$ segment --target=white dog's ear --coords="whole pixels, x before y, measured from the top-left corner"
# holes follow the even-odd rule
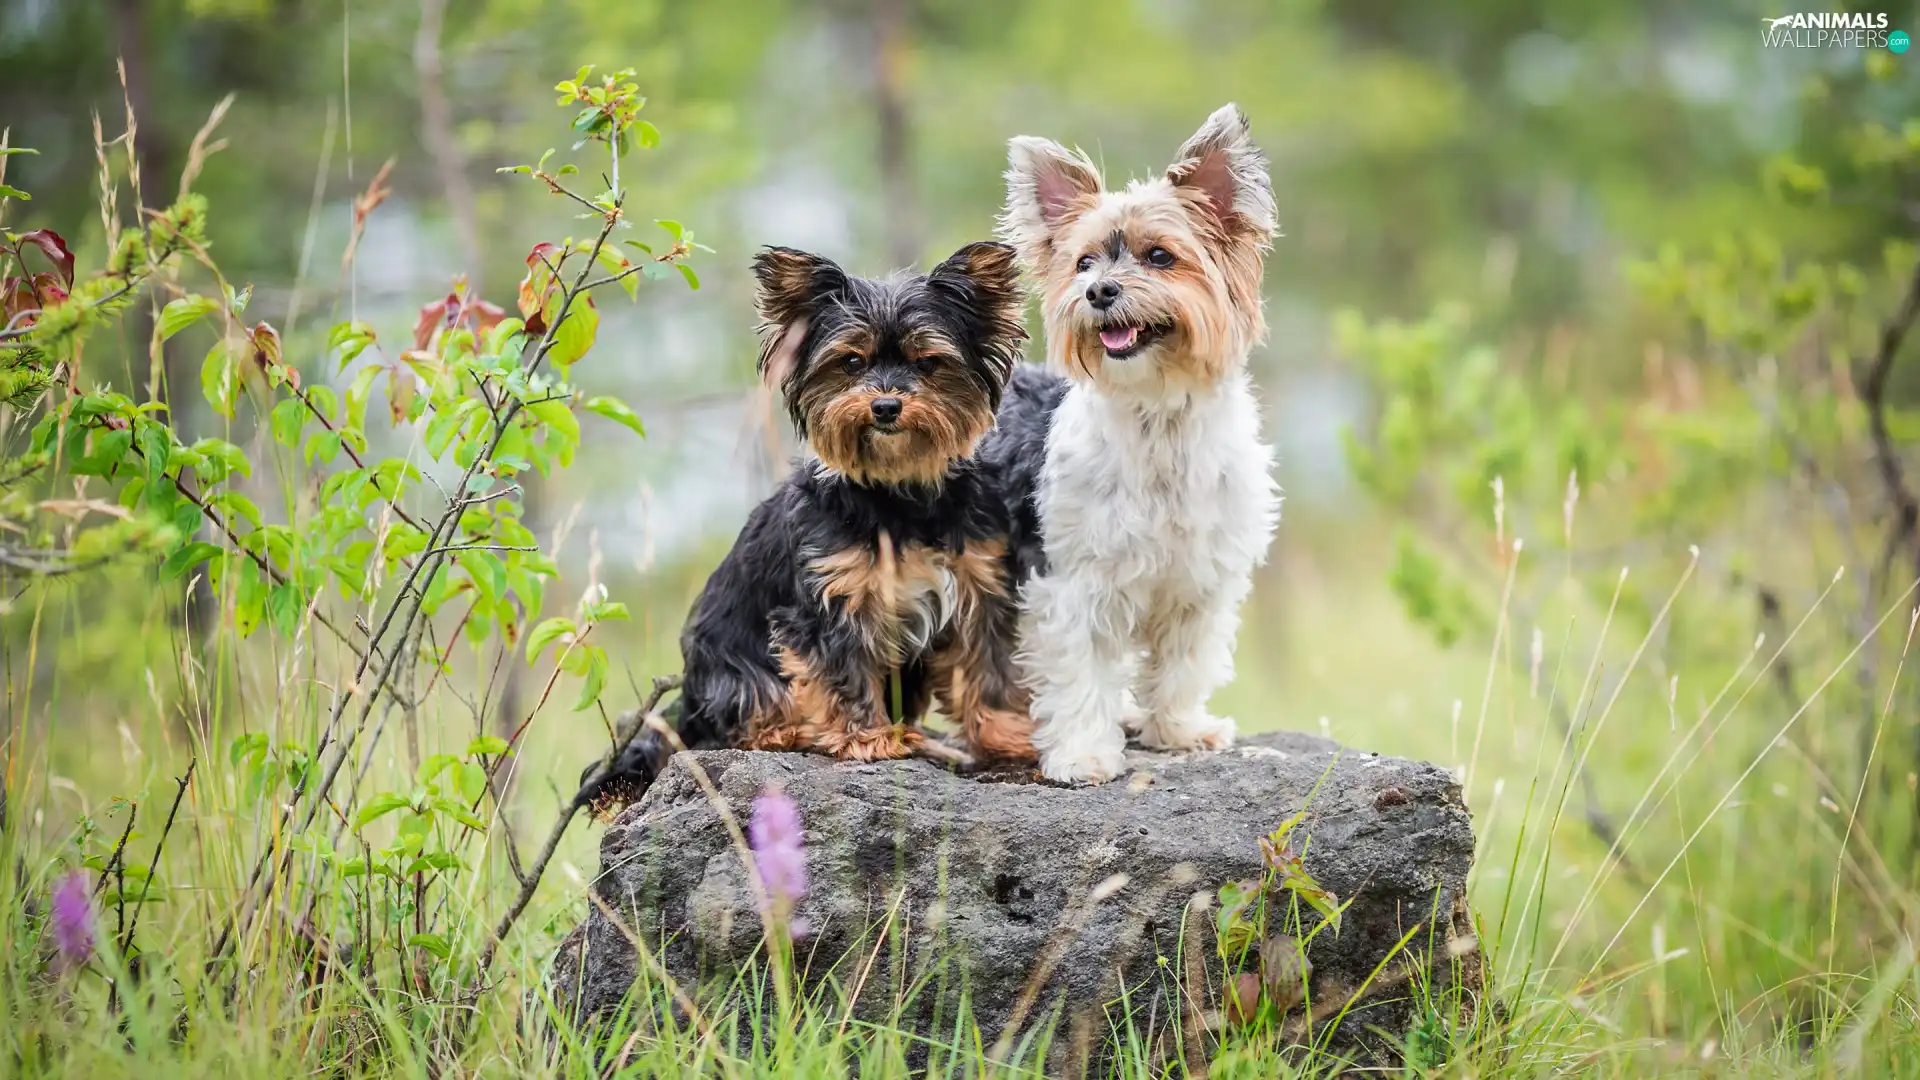
[[[1177,188],[1193,189],[1207,196],[1209,209],[1229,232],[1247,232],[1263,243],[1276,233],[1275,204],[1265,156],[1252,141],[1248,120],[1236,105],[1229,103],[1213,113],[1195,134],[1180,148],[1173,164],[1167,169],[1166,178]]]
[[[1093,206],[1103,187],[1098,171],[1085,156],[1047,139],[1020,135],[1010,140],[1006,205],[999,224],[999,235],[1015,248],[1021,260],[1034,270],[1043,269],[1051,254],[1053,236],[1080,214]]]

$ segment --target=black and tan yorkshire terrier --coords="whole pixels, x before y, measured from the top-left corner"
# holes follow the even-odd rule
[[[986,241],[967,245],[927,274],[868,280],[848,274],[827,258],[785,248],[766,249],[754,262],[762,327],[759,373],[784,402],[799,435],[811,452],[757,509],[696,600],[681,636],[684,670],[676,727],[683,745],[813,751],[856,760],[890,759],[937,748],[916,723],[936,701],[976,760],[1032,760],[1031,725],[1012,659],[1018,605],[1007,568],[1007,505],[973,453],[993,421],[1022,346],[1024,298],[1012,248]],[[622,800],[638,797],[673,751],[659,732],[638,736],[599,787]]]

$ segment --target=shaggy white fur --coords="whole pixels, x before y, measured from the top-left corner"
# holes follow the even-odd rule
[[[1246,364],[1265,329],[1259,292],[1261,257],[1273,232],[1272,198],[1264,164],[1237,109],[1229,105],[1207,120],[1164,177],[1109,194],[1085,157],[1041,139],[1015,139],[1004,229],[1043,281],[1049,357],[1075,379],[1053,418],[1036,499],[1048,569],[1027,584],[1022,596],[1021,667],[1030,690],[1042,771],[1059,782],[1101,782],[1123,771],[1126,731],[1156,749],[1220,748],[1234,741],[1234,722],[1206,709],[1211,692],[1232,678],[1239,611],[1278,522],[1280,498]]]

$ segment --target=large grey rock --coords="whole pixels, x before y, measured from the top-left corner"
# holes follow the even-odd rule
[[[804,818],[811,889],[799,909],[810,930],[796,950],[812,981],[831,975],[843,989],[861,984],[860,1009],[879,1016],[905,987],[928,975],[909,1017],[953,1016],[952,995],[963,985],[989,1045],[1030,997],[1020,1030],[1058,1020],[1060,1048],[1104,1037],[1125,989],[1128,1008],[1166,1028],[1218,1011],[1223,975],[1214,947],[1213,914],[1194,895],[1262,874],[1261,836],[1304,807],[1295,845],[1307,840],[1306,870],[1348,906],[1339,931],[1314,934],[1308,950],[1318,1025],[1361,987],[1371,987],[1343,1024],[1338,1044],[1366,1058],[1388,1057],[1409,1020],[1409,979],[1480,979],[1464,897],[1474,847],[1470,819],[1452,775],[1433,765],[1346,750],[1323,738],[1287,733],[1250,737],[1226,752],[1171,755],[1132,751],[1130,773],[1104,786],[1071,788],[1034,781],[1032,774],[961,777],[924,761],[859,764],[806,755],[721,750],[678,755],[640,802],[620,814],[603,836],[596,903],[553,961],[550,987],[576,1022],[611,1016],[642,967],[626,935],[631,931],[684,984],[731,975],[760,948],[761,923],[740,854],[689,766],[695,758],[744,827],[754,796],[776,785],[796,799]],[[1183,1012],[1175,981],[1190,981],[1205,961],[1204,1009]],[[898,945],[877,947],[873,927],[892,918]],[[1408,944],[1379,977],[1369,978],[1403,938]]]

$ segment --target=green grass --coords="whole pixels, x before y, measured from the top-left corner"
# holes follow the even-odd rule
[[[1666,669],[1622,615],[1607,623],[1609,599],[1562,590],[1490,642],[1442,650],[1384,588],[1387,549],[1363,524],[1291,522],[1246,620],[1236,681],[1216,702],[1249,729],[1323,730],[1350,745],[1439,761],[1460,770],[1481,837],[1471,890],[1492,992],[1476,1009],[1407,984],[1420,1012],[1412,1055],[1439,1076],[1920,1075],[1920,975],[1908,937],[1915,916],[1906,723],[1891,717],[1872,772],[1827,773],[1860,721],[1842,642],[1800,652],[1800,715],[1780,702],[1766,650],[1722,670]],[[308,915],[337,939],[368,901],[368,878],[343,879],[301,853],[219,964],[208,955],[277,816],[273,799],[252,800],[227,748],[244,731],[310,742],[344,662],[324,641],[260,639],[212,653],[211,668],[182,664],[186,635],[137,573],[84,585],[52,584],[6,615],[8,807],[0,906],[8,923],[0,952],[0,1075],[92,1077],[385,1075],[420,1076],[895,1075],[915,1064],[935,1076],[1034,1075],[1047,1063],[1108,1059],[1114,1076],[1181,1075],[1205,1061],[1212,1077],[1312,1074],[1339,1064],[1300,1049],[1298,1032],[1227,1030],[1195,1049],[1178,1025],[1108,1002],[1108,1031],[1053,1031],[1042,1015],[1001,1060],[956,1001],[938,1030],[911,1030],[897,1020],[933,980],[892,983],[892,1021],[847,1010],[848,973],[782,1008],[763,990],[781,971],[761,965],[727,986],[686,988],[691,1012],[655,978],[641,979],[628,1023],[604,1045],[551,1031],[539,981],[559,937],[583,916],[600,827],[579,820],[484,982],[471,964],[512,891],[502,846],[450,831],[442,838],[467,864],[429,887],[420,924],[445,938],[450,960],[404,944],[412,923],[365,936],[388,944],[371,955],[318,952],[300,928]],[[48,888],[60,869],[110,853],[138,803],[127,862],[148,862],[180,770],[199,759],[136,937],[139,977],[108,947],[81,970],[52,971],[42,922]],[[404,785],[416,758],[462,747],[479,731],[475,694],[500,674],[465,648],[411,718],[394,709],[356,801],[338,799],[342,817],[383,787]],[[599,714],[570,712],[560,693],[530,725],[505,816],[524,849],[546,830],[563,791],[607,737]],[[610,585],[636,619],[601,640],[638,681],[674,669],[673,636],[702,570],[697,565]],[[1669,581],[1646,584],[1655,611],[1672,589],[1675,625],[1713,615],[1714,595]],[[1906,618],[1892,614],[1874,644],[1890,679]],[[1535,622],[1556,658],[1535,675],[1528,659]],[[1570,763],[1584,757],[1592,792],[1568,781]],[[543,676],[527,671],[520,700],[537,699]],[[364,829],[377,845],[392,835],[392,818]],[[1862,777],[1893,778],[1873,787],[1855,816]],[[101,935],[113,937],[117,911],[106,905]],[[1622,837],[1611,859],[1602,829]]]

